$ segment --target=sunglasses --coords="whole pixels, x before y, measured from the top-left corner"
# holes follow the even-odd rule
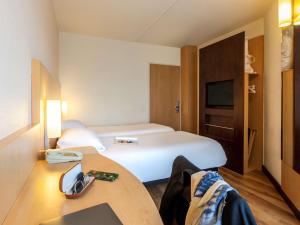
[[[76,181],[73,187],[72,186],[72,190],[73,194],[77,194],[81,192],[85,187],[88,182],[88,180],[89,180],[87,176],[86,175],[85,177],[83,172],[81,172],[77,175],[76,180]]]

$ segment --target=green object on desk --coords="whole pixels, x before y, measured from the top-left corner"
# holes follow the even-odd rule
[[[119,176],[119,174],[115,173],[105,172],[92,170],[88,172],[88,175],[93,176],[96,178],[94,179],[100,180],[112,182],[116,180]]]

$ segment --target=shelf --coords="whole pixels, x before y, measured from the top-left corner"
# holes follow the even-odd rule
[[[259,73],[255,72],[254,72],[252,73],[244,73],[247,75],[252,76],[256,76],[254,77],[259,76]]]

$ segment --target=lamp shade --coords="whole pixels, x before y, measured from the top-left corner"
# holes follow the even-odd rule
[[[47,132],[48,138],[56,138],[61,136],[61,104],[60,100],[48,100],[47,103]]]
[[[294,13],[294,25],[300,25],[300,0],[294,0],[294,5],[293,9]]]
[[[278,0],[278,7],[279,23],[279,27],[283,27],[290,26],[292,23],[292,1],[294,0]]]

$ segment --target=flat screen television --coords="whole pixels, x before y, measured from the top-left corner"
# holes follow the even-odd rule
[[[222,81],[212,82],[206,83],[206,106],[209,107],[233,107],[234,105],[234,95],[233,80],[225,80],[227,81]]]

